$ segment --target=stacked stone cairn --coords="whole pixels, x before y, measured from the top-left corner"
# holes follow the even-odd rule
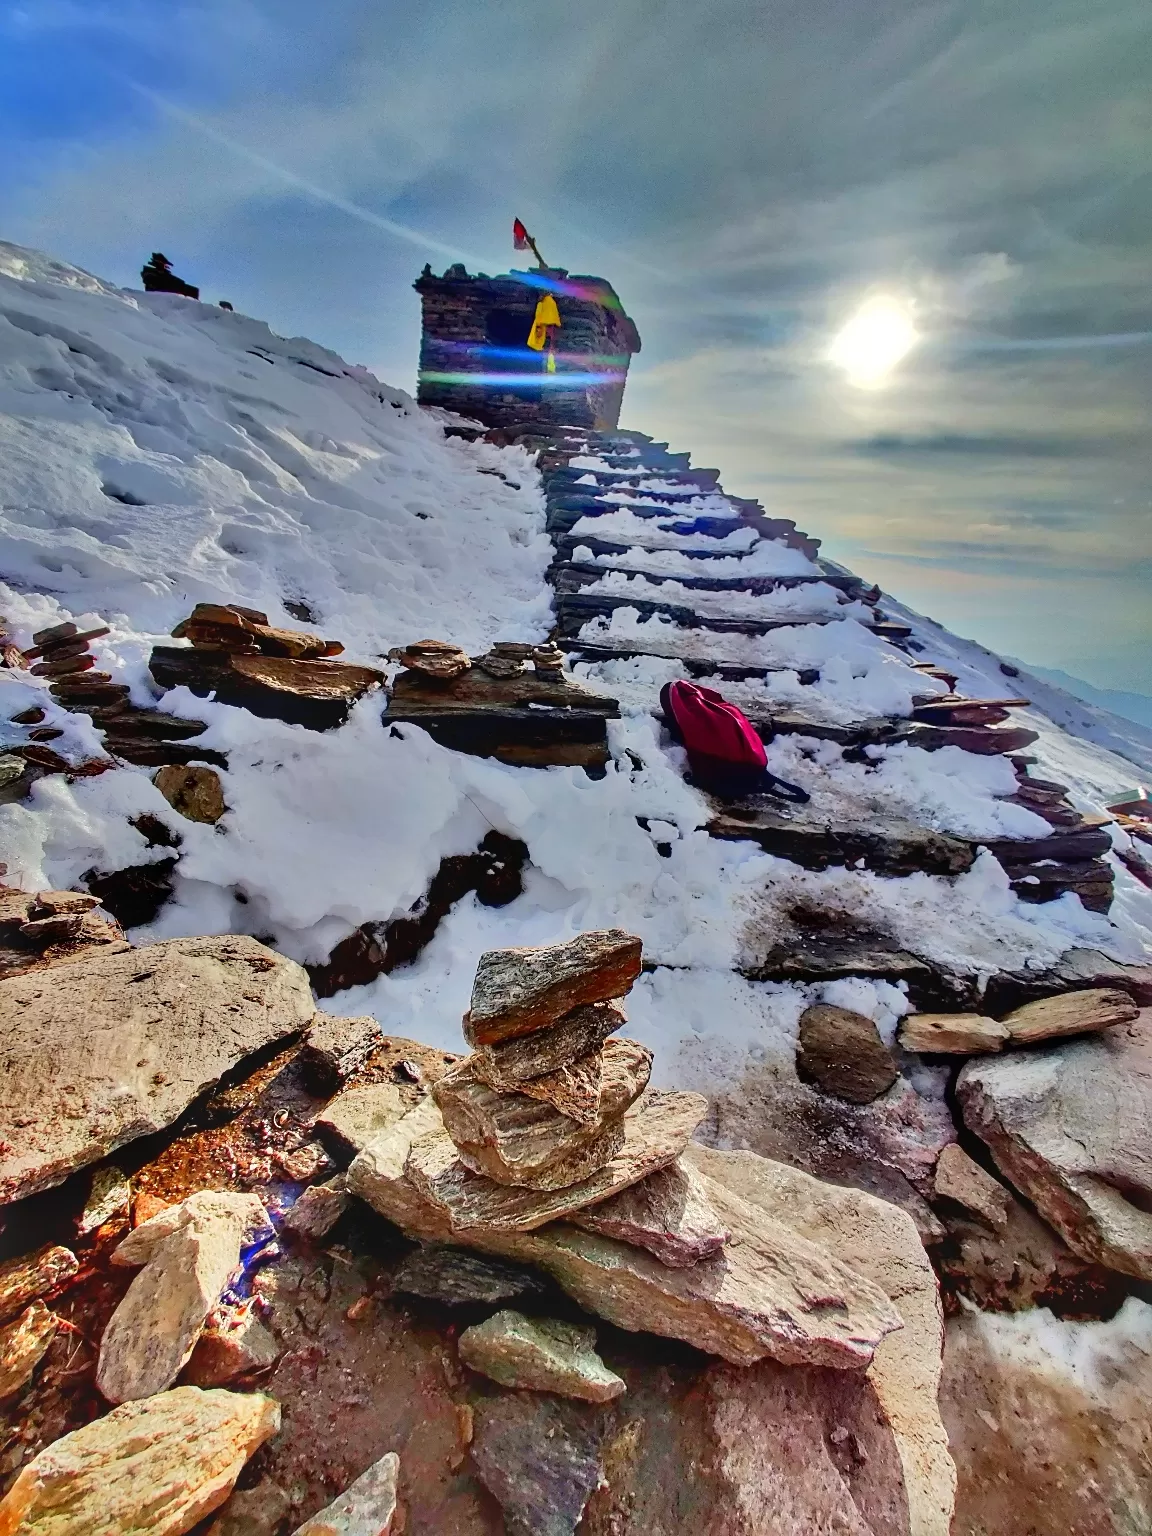
[[[221,605],[201,603],[172,632],[173,638],[189,640],[195,650],[251,655],[260,654],[297,660],[329,658],[340,655],[345,649],[340,642],[327,640],[308,632],[282,629],[271,626],[266,613],[237,605]]]

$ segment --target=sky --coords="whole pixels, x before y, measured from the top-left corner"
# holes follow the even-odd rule
[[[895,0],[448,0],[165,0],[0,0],[0,237],[40,248],[119,283],[138,287],[140,263],[161,248],[185,278],[286,334],[306,334],[410,390],[415,384],[420,308],[410,285],[426,261],[495,273],[512,266],[511,218],[523,218],[551,263],[610,278],[641,330],[622,420],[722,469],[724,484],[823,538],[826,552],[965,637],[1101,686],[1152,692],[1152,152],[1152,10],[1145,0],[961,0],[937,4]],[[878,306],[899,316],[914,344],[879,378],[843,365],[843,328]]]

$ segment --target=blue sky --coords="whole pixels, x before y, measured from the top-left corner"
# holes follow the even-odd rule
[[[419,308],[409,285],[426,260],[499,272],[511,262],[510,218],[524,217],[551,261],[611,278],[645,337],[625,399],[625,422],[692,449],[695,462],[720,466],[729,489],[754,495],[824,538],[828,552],[963,634],[1102,685],[1152,691],[1152,450],[1148,428],[1152,341],[1152,13],[1144,0],[912,3],[892,0],[588,0],[579,8],[549,0],[427,0],[418,8],[385,0],[152,0],[0,0],[0,233],[131,285],[149,251],[163,248],[186,277],[287,333],[307,333],[407,388],[414,384]],[[893,296],[913,314],[921,341],[879,388],[860,389],[827,361],[832,336],[875,293]]]

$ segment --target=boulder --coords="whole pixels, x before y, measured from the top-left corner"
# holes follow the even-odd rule
[[[199,648],[155,646],[148,665],[154,679],[164,690],[184,686],[201,698],[213,694],[219,702],[246,709],[258,717],[278,719],[319,731],[335,728],[345,723],[356,700],[381,686],[384,674],[375,669],[327,659],[301,660],[259,654],[239,654]]]
[[[508,1393],[479,1404],[471,1453],[475,1473],[504,1510],[508,1536],[573,1536],[589,1498],[601,1479],[601,1432],[575,1404],[530,1393]]]
[[[1024,1004],[1001,1020],[1014,1045],[1024,1045],[1046,1040],[1101,1031],[1133,1020],[1140,1011],[1128,993],[1114,988],[1097,988],[1070,992]]]
[[[122,1536],[142,1530],[142,1511],[146,1511],[148,1536],[182,1536],[225,1501],[249,1457],[280,1428],[279,1404],[264,1395],[181,1387],[153,1398],[127,1403],[51,1444],[22,1469],[0,1504],[0,1536]]]
[[[247,1057],[303,1030],[316,1010],[303,968],[246,936],[174,939],[134,951],[86,955],[63,967],[0,980],[0,1135],[6,1148],[0,1154],[0,1204],[61,1183],[71,1172],[107,1156],[119,1146],[170,1125],[192,1101]]]
[[[1003,1231],[1007,1228],[1010,1196],[1008,1191],[955,1143],[943,1149],[933,1177],[935,1192],[938,1197],[952,1201],[977,1216],[995,1231]]]
[[[445,1210],[455,1232],[481,1227],[502,1230],[530,1230],[615,1194],[676,1159],[707,1110],[707,1102],[701,1095],[677,1093],[649,1093],[624,1116],[620,1150],[577,1182],[551,1190],[506,1186],[472,1170],[458,1154],[459,1150],[445,1131],[414,1143],[404,1170],[424,1198]]]
[[[843,1264],[875,1285],[889,1300],[904,1325],[879,1341],[868,1370],[868,1379],[896,1444],[903,1475],[909,1531],[918,1536],[949,1536],[956,1485],[955,1470],[937,1405],[943,1341],[943,1319],[936,1277],[910,1218],[898,1209],[863,1192],[825,1184],[797,1170],[746,1152],[721,1152],[692,1145],[686,1157],[705,1177],[813,1244],[824,1244]]]
[[[213,768],[197,765],[166,764],[159,769],[153,778],[153,782],[165,799],[179,814],[192,821],[212,825],[219,821],[227,809],[219,775]]]
[[[406,1108],[399,1090],[394,1084],[373,1083],[346,1090],[331,1100],[316,1120],[315,1128],[325,1140],[344,1153],[354,1155],[403,1116]]]
[[[619,997],[629,991],[640,972],[642,947],[640,938],[618,929],[583,932],[572,939],[554,945],[490,951],[481,955],[476,971],[470,1009],[463,1024],[467,1041],[477,1047],[524,1035],[553,1024],[578,1007]]]
[[[403,1261],[392,1277],[392,1291],[438,1301],[450,1305],[496,1304],[547,1294],[549,1288],[541,1276],[533,1271],[447,1244],[428,1244],[417,1248]]]
[[[184,1383],[205,1387],[221,1386],[270,1369],[274,1366],[281,1352],[275,1339],[249,1305],[236,1308],[218,1307],[201,1334],[184,1369],[182,1379]]]
[[[399,1457],[394,1453],[387,1453],[372,1465],[333,1502],[298,1528],[294,1536],[389,1536],[395,1528],[398,1500]]]
[[[972,1055],[998,1053],[1009,1039],[1009,1031],[1003,1024],[975,1013],[917,1013],[905,1017],[900,1026],[899,1041],[904,1050],[925,1054],[945,1054]]]
[[[576,1008],[553,1025],[478,1049],[472,1058],[475,1074],[498,1091],[516,1091],[529,1080],[548,1077],[600,1048],[608,1037],[627,1022],[627,1017],[619,1002],[607,1001]]]
[[[624,1380],[606,1367],[596,1352],[596,1329],[556,1319],[530,1317],[509,1308],[463,1331],[458,1342],[460,1356],[470,1367],[507,1387],[549,1392],[591,1402],[608,1402],[627,1390]]]
[[[300,1059],[310,1085],[318,1092],[329,1094],[334,1092],[367,1061],[383,1042],[384,1037],[378,1021],[373,1017],[340,1017],[318,1012],[310,1027]]]
[[[1041,1051],[1015,1053],[996,1060],[969,1061],[960,1073],[956,1092],[968,1128],[984,1140],[1000,1170],[1082,1258],[1140,1279],[1152,1280],[1152,1054],[1152,1010],[1143,1010],[1129,1023]]]
[[[801,1080],[818,1085],[824,1091],[853,1104],[868,1104],[892,1086],[899,1074],[897,1066],[881,1038],[874,1022],[865,1016],[830,1004],[817,1004],[807,1009],[800,1020],[796,1067]]]
[[[692,1163],[681,1159],[595,1206],[572,1213],[568,1219],[582,1229],[648,1250],[664,1263],[675,1268],[688,1267],[721,1251],[729,1235],[709,1201],[701,1180]]]
[[[48,1244],[28,1255],[0,1264],[0,1322],[6,1322],[21,1313],[30,1303],[60,1288],[77,1274],[79,1266],[76,1256],[64,1246]]]
[[[577,1121],[521,1091],[505,1095],[494,1090],[476,1076],[469,1058],[444,1076],[431,1089],[463,1162],[474,1171],[504,1183],[548,1190],[567,1186],[587,1177],[616,1154],[624,1141],[621,1121],[627,1109],[645,1089],[651,1070],[652,1052],[632,1041],[611,1040],[604,1045],[595,1117]]]
[[[348,1208],[349,1202],[344,1174],[326,1182],[308,1186],[281,1219],[281,1228],[314,1242],[327,1234]]]
[[[263,1478],[254,1487],[234,1492],[216,1519],[208,1529],[207,1536],[279,1536],[288,1529],[288,1521],[293,1509],[292,1501],[280,1486],[268,1478]]]
[[[201,1192],[174,1206],[170,1206],[130,1233],[113,1253],[114,1264],[143,1266],[109,1321],[101,1341],[96,1382],[106,1399],[118,1403],[150,1397],[170,1386],[191,1356],[206,1322],[238,1265],[244,1239],[254,1232],[272,1227],[265,1208],[254,1195]]]
[[[0,1400],[10,1398],[27,1383],[55,1337],[61,1320],[39,1301],[33,1301],[16,1320],[0,1327]]]

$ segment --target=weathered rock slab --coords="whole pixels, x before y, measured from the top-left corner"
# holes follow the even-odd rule
[[[255,1195],[201,1192],[174,1206],[170,1206],[130,1233],[113,1253],[114,1264],[144,1265],[113,1314],[102,1337],[96,1379],[101,1393],[115,1404],[145,1398],[167,1389],[190,1358],[207,1320],[239,1263],[242,1243],[248,1234],[272,1227],[265,1209]]]
[[[866,1104],[880,1096],[895,1082],[899,1072],[873,1021],[865,1016],[830,1004],[816,1004],[805,1011],[800,1020],[796,1068],[801,1079],[817,1085],[826,1092],[853,1104]]]
[[[58,1245],[48,1244],[30,1254],[0,1264],[0,1322],[6,1322],[21,1313],[29,1303],[48,1294],[71,1279],[79,1269],[78,1259],[68,1248]]]
[[[212,768],[200,765],[164,764],[154,775],[153,782],[168,803],[182,816],[191,821],[212,825],[219,821],[227,810],[219,774]]]
[[[121,1536],[146,1529],[150,1536],[182,1536],[225,1501],[249,1457],[280,1428],[280,1405],[264,1395],[181,1387],[153,1398],[125,1404],[51,1444],[22,1469],[0,1505],[0,1536]]]
[[[464,1020],[465,1037],[474,1046],[487,1045],[551,1025],[578,1007],[619,997],[628,991],[641,971],[641,938],[618,929],[583,932],[572,939],[554,945],[490,951],[479,957],[470,1009]]]
[[[133,951],[85,956],[68,965],[0,980],[0,1139],[9,1149],[0,1154],[0,1204],[58,1184],[72,1171],[100,1159],[125,1143],[170,1125],[194,1099],[247,1057],[302,1030],[316,1011],[304,969],[246,936],[175,939]]]
[[[1117,989],[1101,988],[1070,992],[1026,1004],[1007,1015],[1002,1021],[1014,1045],[1034,1044],[1041,1041],[1101,1031],[1134,1020],[1140,1010],[1128,993]]]
[[[516,1091],[527,1081],[547,1076],[598,1049],[612,1033],[627,1023],[627,1016],[619,1003],[610,1000],[574,1009],[552,1026],[477,1049],[472,1059],[476,1074],[493,1088],[503,1091]]]
[[[16,1320],[0,1327],[0,1400],[10,1397],[27,1383],[55,1337],[60,1325],[60,1319],[39,1301],[33,1301]]]
[[[602,1467],[599,1430],[575,1405],[529,1393],[511,1393],[483,1402],[477,1410],[472,1459],[477,1475],[504,1509],[509,1536],[572,1536],[592,1492],[600,1482]]]
[[[296,1235],[314,1241],[326,1235],[348,1208],[349,1202],[344,1174],[335,1178],[306,1188],[295,1203],[284,1216],[280,1225]]]
[[[1009,1037],[1009,1031],[1003,1024],[975,1013],[918,1013],[906,1017],[902,1022],[899,1033],[900,1044],[907,1050],[925,1054],[945,1054],[972,1055],[996,1053],[1002,1050]]]
[[[1007,1227],[1010,1197],[1009,1192],[955,1143],[943,1149],[934,1174],[934,1188],[937,1196],[954,1202],[981,1219],[994,1230],[1003,1231]]]
[[[706,1113],[708,1103],[701,1095],[681,1093],[648,1093],[624,1116],[622,1145],[609,1161],[579,1182],[553,1190],[508,1187],[473,1171],[458,1154],[459,1149],[445,1132],[414,1143],[404,1170],[424,1199],[443,1208],[456,1233],[475,1228],[527,1231],[613,1195],[675,1160]]]
[[[398,1088],[394,1084],[374,1083],[345,1090],[332,1099],[315,1122],[315,1128],[325,1140],[346,1154],[354,1155],[398,1121],[405,1113],[404,1103]]]
[[[391,1280],[394,1291],[454,1305],[496,1304],[547,1294],[548,1286],[539,1274],[463,1248],[445,1244],[428,1244],[416,1249],[402,1262]]]
[[[399,1457],[394,1453],[387,1453],[371,1466],[338,1498],[299,1527],[294,1536],[389,1536],[394,1528],[398,1502]]]
[[[385,1039],[378,1021],[372,1017],[341,1017],[319,1012],[311,1023],[301,1056],[301,1064],[308,1076],[309,1082],[319,1092],[332,1093],[363,1065]]]
[[[1026,1196],[1078,1256],[1143,1280],[1152,1278],[1152,1010],[1144,1009],[1132,1022],[1040,1051],[1014,1053],[993,1061],[969,1061],[958,1076],[957,1093],[967,1126],[985,1142],[1005,1178]]]
[[[361,1199],[412,1237],[432,1241],[451,1238],[452,1230],[447,1211],[429,1201],[416,1187],[404,1170],[414,1144],[428,1137],[446,1136],[440,1111],[430,1096],[368,1142],[353,1161],[347,1172],[347,1191]]]
[[[249,1305],[238,1309],[221,1307],[213,1314],[196,1343],[182,1377],[184,1383],[205,1387],[221,1386],[272,1369],[281,1352],[275,1339]]]
[[[671,1268],[688,1267],[719,1252],[730,1235],[710,1203],[701,1180],[692,1163],[681,1159],[595,1206],[572,1213],[568,1219],[582,1229],[646,1249]]]
[[[458,1341],[460,1357],[473,1369],[510,1388],[544,1391],[591,1402],[607,1402],[626,1391],[625,1381],[607,1367],[596,1352],[596,1329],[556,1319],[533,1318],[510,1309],[498,1312],[484,1322],[464,1330]]]
[[[131,1204],[131,1183],[120,1168],[111,1165],[99,1170],[93,1175],[85,1205],[77,1221],[77,1231],[80,1236],[90,1235],[108,1222],[120,1217],[126,1218]]]

